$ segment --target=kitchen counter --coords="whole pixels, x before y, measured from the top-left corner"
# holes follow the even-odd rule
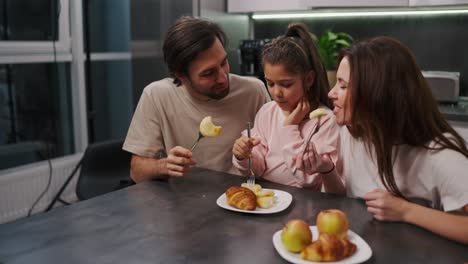
[[[447,120],[452,121],[467,122],[468,124],[468,97],[460,97],[458,104],[443,104],[439,105],[439,109],[443,113]]]

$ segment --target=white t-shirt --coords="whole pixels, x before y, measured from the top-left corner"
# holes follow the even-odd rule
[[[222,127],[222,133],[216,138],[202,138],[193,152],[193,159],[197,161],[198,166],[214,170],[241,174],[232,164],[232,148],[235,141],[246,127],[247,122],[253,122],[257,112],[269,98],[264,84],[258,79],[230,74],[230,93],[224,99],[204,101],[194,98],[189,94],[184,86],[174,86],[173,79],[168,78],[149,84],[144,90],[134,114],[123,148],[125,150],[141,156],[157,158],[159,151],[164,150],[167,154],[174,146],[180,146],[189,149],[198,137],[199,125],[201,120],[207,116],[211,116],[214,124]]]
[[[447,211],[457,210],[468,204],[468,159],[460,153],[449,149],[437,150],[432,150],[402,145],[394,165],[394,175],[396,183],[402,194],[412,201],[437,209]],[[362,197],[367,193],[377,188],[386,190],[380,179],[376,161],[372,159],[361,140],[353,138],[349,131],[346,127],[342,127],[340,134],[340,158],[343,163],[343,174],[346,185],[347,195],[351,197]]]

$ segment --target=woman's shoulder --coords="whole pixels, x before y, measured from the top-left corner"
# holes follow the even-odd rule
[[[468,169],[468,158],[460,152],[456,150],[444,147],[439,144],[441,143],[433,143],[431,148],[425,149],[426,154],[428,158],[435,164],[439,161],[444,162],[442,163],[449,164],[461,168],[462,164],[464,167],[464,169]]]

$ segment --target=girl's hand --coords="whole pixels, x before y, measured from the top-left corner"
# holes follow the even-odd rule
[[[332,171],[334,167],[334,164],[330,157],[326,154],[322,155],[318,153],[316,149],[315,144],[310,143],[308,151],[302,157],[302,153],[293,158],[293,162],[298,170],[300,170],[307,174],[324,173],[328,173]]]
[[[401,198],[395,196],[389,192],[385,190],[380,189],[376,189],[372,191],[365,194],[364,198],[368,207],[367,210],[377,219],[383,221],[405,221],[405,216],[409,209],[411,203]]]
[[[242,136],[236,140],[233,146],[233,147],[232,151],[234,155],[238,160],[242,160],[247,158],[250,157],[253,147],[259,144],[260,140],[257,138],[253,137],[249,138],[245,136]]]
[[[310,106],[309,102],[306,97],[302,97],[304,98],[300,99],[296,107],[287,117],[284,121],[283,126],[290,125],[299,125],[302,120],[304,120],[305,116],[309,114],[310,110]]]

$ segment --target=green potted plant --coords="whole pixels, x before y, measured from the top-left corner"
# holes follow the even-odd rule
[[[328,30],[318,38],[314,36],[313,37],[315,41],[320,55],[326,69],[329,81],[331,87],[333,87],[336,81],[337,58],[339,50],[343,47],[350,46],[353,41],[353,39],[349,34],[342,32],[335,33],[330,30]]]

